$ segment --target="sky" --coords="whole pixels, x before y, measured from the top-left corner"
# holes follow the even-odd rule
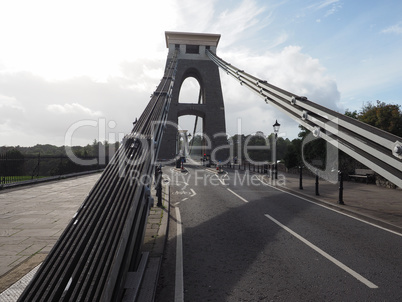
[[[222,34],[216,53],[226,61],[281,88],[292,92],[341,113],[347,109],[359,111],[365,103],[379,101],[402,105],[402,1],[396,0],[373,1],[311,0],[224,0],[156,0],[152,1],[100,0],[35,0],[0,0],[0,146],[32,146],[37,144],[72,145],[85,145],[94,141],[117,141],[131,131],[134,119],[140,116],[163,75],[168,51],[165,42],[165,31],[173,31]],[[229,135],[254,133],[260,131],[269,134],[276,119],[280,123],[282,136],[291,139],[296,138],[299,131],[296,123],[275,108],[266,104],[262,98],[243,87],[231,77],[222,72],[221,78],[226,114],[226,127]],[[180,97],[189,99],[198,96],[197,86],[189,79],[184,82]],[[182,128],[191,128],[184,119]]]

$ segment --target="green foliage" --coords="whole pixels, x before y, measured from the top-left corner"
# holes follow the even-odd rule
[[[250,135],[246,138],[245,143],[247,144],[246,149],[247,154],[249,159],[256,162],[260,162],[269,161],[270,157],[268,156],[270,155],[269,144],[267,143],[267,139],[262,135]]]
[[[74,163],[67,157],[65,148],[64,146],[42,145],[39,144],[32,147],[23,147],[19,146],[13,147],[4,146],[0,147],[0,155],[2,160],[0,163],[0,175],[21,176],[37,177],[42,176],[51,176],[84,171],[99,168],[98,165],[90,166],[81,166]],[[103,155],[108,162],[120,145],[117,141],[115,144],[110,144],[106,141],[102,143],[95,140],[92,145],[83,146],[75,146],[71,147],[74,154],[79,158],[90,159],[94,158],[99,159],[100,164],[104,163]]]
[[[262,132],[257,132],[256,134],[250,135],[235,135],[229,138],[229,143],[231,146],[233,152],[233,156],[243,160],[243,161],[247,159],[257,162],[272,162],[272,155],[273,133],[266,138]],[[276,149],[277,151],[276,156],[277,160],[282,160],[284,157],[288,149],[288,147],[291,143],[289,139],[285,139],[278,137],[276,143]]]
[[[13,149],[9,149],[6,153],[7,158],[10,159],[23,159],[24,157],[22,153],[18,150],[15,148],[11,148]]]
[[[1,174],[6,174],[10,172],[11,170],[11,165],[13,172],[14,176],[19,176],[23,175],[24,161],[24,157],[22,153],[18,150],[15,148],[11,148],[5,152],[5,158],[6,158],[8,162],[3,162],[2,166],[1,164],[1,169],[4,170]]]
[[[345,112],[345,115],[366,123],[383,130],[402,137],[402,114],[401,105],[387,104],[383,102],[377,101],[376,104],[370,102],[364,105],[360,111],[350,111],[348,108]],[[302,163],[302,142],[310,132],[304,126],[299,126],[300,130],[298,136],[299,138],[294,140],[289,144],[287,152],[284,157],[285,164],[288,169],[299,165]],[[304,159],[311,163],[321,161],[325,164],[326,154],[326,142],[322,139],[318,139],[307,143],[304,147]],[[345,153],[341,151],[339,153],[339,168],[343,171],[353,172],[357,168],[365,168],[365,166]]]
[[[353,111],[354,112],[350,111],[348,110],[350,109],[346,109],[345,114],[345,115],[355,119],[358,119],[358,114],[357,110]]]
[[[301,153],[302,139],[295,139],[290,142],[287,151],[284,156],[284,161],[286,168],[290,168],[298,166],[302,163],[301,157]]]
[[[391,104],[387,104],[383,102],[377,100],[376,105],[370,102],[363,106],[362,110],[357,116],[358,120],[366,123],[383,130],[402,137],[402,116],[401,105]]]

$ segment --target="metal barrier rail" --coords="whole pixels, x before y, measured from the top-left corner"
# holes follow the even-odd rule
[[[125,139],[106,169],[64,231],[30,283],[20,297],[18,301],[119,301],[123,295],[125,278],[128,271],[135,271],[140,259],[140,250],[143,240],[149,208],[149,189],[145,180],[150,182],[154,163],[156,159],[169,107],[171,94],[177,63],[176,55],[167,64],[164,77],[132,131]]]
[[[220,58],[210,51],[206,50],[208,57],[226,72],[230,75],[238,80],[240,84],[249,88],[264,98],[266,103],[270,103],[285,113],[312,132],[314,136],[322,138],[334,146],[348,154],[398,186],[402,188],[402,138],[389,133],[334,111],[310,101],[305,97],[299,96],[270,84],[266,81],[253,76],[234,66]]]
[[[96,164],[86,165],[85,166],[76,164],[66,155],[21,155],[17,157],[9,156],[6,154],[0,154],[0,186],[14,183],[27,181],[30,182],[35,179],[48,178],[59,178],[64,175],[78,173],[78,174],[90,171],[103,169],[109,161],[109,156],[88,156],[80,157],[79,159],[87,162],[93,160]]]

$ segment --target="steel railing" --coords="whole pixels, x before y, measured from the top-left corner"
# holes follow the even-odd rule
[[[149,189],[146,180],[151,178],[161,139],[169,107],[171,91],[173,85],[177,62],[176,55],[167,62],[164,76],[146,108],[138,120],[130,134],[125,137],[122,144],[109,164],[42,264],[34,277],[20,297],[18,301],[119,301],[122,296],[127,271],[135,271],[140,259],[140,249],[143,239],[149,208]]]

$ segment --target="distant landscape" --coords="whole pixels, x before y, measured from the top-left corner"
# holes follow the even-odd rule
[[[111,145],[106,142],[99,142],[94,139],[93,144],[84,146],[75,146],[71,148],[75,156],[88,162],[92,160],[95,164],[81,165],[76,163],[67,156],[66,150],[65,146],[56,146],[48,144],[43,145],[39,144],[31,147],[11,146],[4,146],[0,147],[0,184],[3,184],[45,177],[90,171],[104,168],[119,146],[119,142]]]

